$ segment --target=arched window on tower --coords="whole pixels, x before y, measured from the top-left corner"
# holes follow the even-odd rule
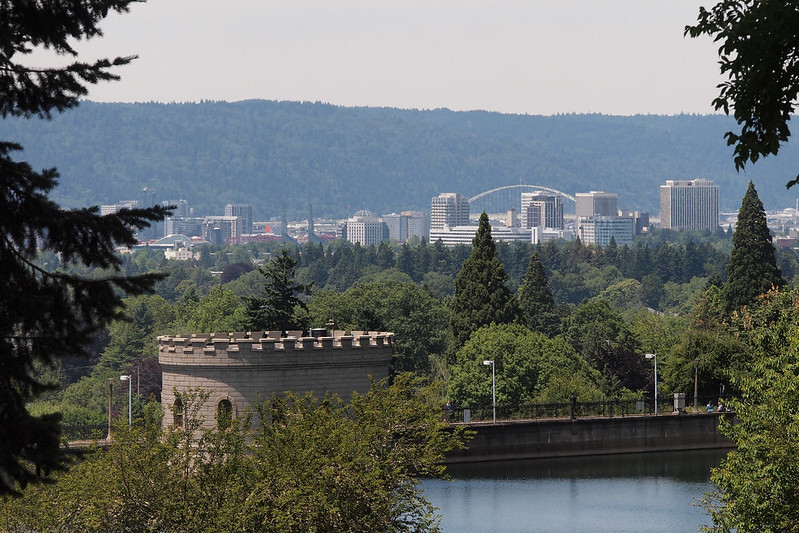
[[[183,403],[180,397],[177,397],[174,403],[173,408],[173,424],[174,428],[184,428],[185,421],[184,412],[184,408]]]
[[[225,398],[218,403],[217,410],[217,424],[220,429],[226,429],[231,427],[232,423],[233,408],[232,403],[229,399]]]

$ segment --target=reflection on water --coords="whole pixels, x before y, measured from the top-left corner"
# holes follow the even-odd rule
[[[637,532],[691,532],[709,522],[709,518],[697,502],[710,489],[709,470],[718,464],[726,452],[714,450],[587,457],[564,459],[513,461],[454,465],[448,469],[454,481],[426,480],[423,484],[427,497],[443,514],[442,526],[445,533],[493,532]]]

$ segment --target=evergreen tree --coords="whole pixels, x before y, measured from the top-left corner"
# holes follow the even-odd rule
[[[451,323],[458,348],[462,346],[473,332],[482,327],[493,323],[502,324],[513,322],[516,316],[515,298],[506,285],[507,275],[502,265],[496,256],[496,249],[491,234],[491,230],[487,215],[484,211],[480,217],[478,230],[473,240],[473,248],[456,277]]]
[[[284,331],[295,330],[303,330],[307,328],[307,304],[297,295],[303,293],[307,294],[310,290],[311,284],[302,284],[295,281],[297,262],[284,247],[281,254],[259,268],[259,272],[264,278],[264,297],[247,298],[247,311],[250,318],[252,329],[265,331],[270,330]],[[306,314],[300,314],[300,309]]]
[[[751,180],[744,196],[732,240],[733,245],[727,270],[728,276],[722,291],[726,312],[730,313],[754,302],[758,296],[767,292],[772,288],[784,285],[784,281],[776,263],[775,255],[763,205],[759,198]]]
[[[559,327],[559,317],[554,310],[554,299],[548,286],[546,274],[538,252],[534,252],[530,258],[527,272],[518,293],[517,300],[521,320],[530,330],[542,333],[550,337],[557,335]]]
[[[412,278],[414,278],[416,273],[413,254],[408,244],[404,243],[401,247],[398,255],[396,259],[396,268],[405,273]]]
[[[54,386],[43,381],[39,371],[54,368],[60,358],[84,355],[96,334],[112,319],[120,316],[123,293],[138,294],[149,291],[159,275],[124,276],[121,272],[122,263],[115,250],[119,246],[131,246],[136,243],[135,232],[169,213],[161,208],[125,210],[114,215],[100,216],[97,207],[65,211],[47,197],[60,177],[54,168],[36,172],[27,163],[14,160],[12,154],[22,149],[17,143],[1,142],[0,149],[0,259],[3,275],[0,279],[0,443],[0,495],[12,493],[51,470],[65,466],[68,457],[60,448],[59,415],[32,417],[24,406],[40,393]],[[43,48],[72,58],[78,55],[70,43],[102,35],[98,24],[112,11],[125,12],[132,0],[87,0],[79,2],[0,2],[0,117],[12,116],[49,118],[53,110],[59,112],[78,105],[78,99],[87,94],[86,85],[116,78],[111,67],[127,64],[132,58],[102,59],[92,63],[76,62],[57,68],[34,68],[24,57]],[[36,264],[41,249],[58,255],[65,266],[76,265],[106,270],[107,277],[92,278],[48,270]]]
[[[394,253],[387,241],[381,241],[378,247],[377,252],[377,264],[382,270],[386,270],[394,266]]]

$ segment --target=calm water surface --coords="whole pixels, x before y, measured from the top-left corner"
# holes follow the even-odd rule
[[[545,460],[501,462],[455,465],[448,469],[454,481],[426,480],[423,484],[427,497],[443,514],[442,528],[445,533],[493,532],[500,533],[524,532],[571,533],[581,532],[606,533],[695,532],[710,519],[697,502],[712,487],[709,482],[709,469],[718,465],[726,451],[711,451],[656,453]]]

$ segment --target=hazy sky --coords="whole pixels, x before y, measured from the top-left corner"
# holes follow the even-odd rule
[[[83,58],[139,54],[135,63],[120,70],[123,80],[92,88],[89,99],[100,101],[175,101],[263,99],[324,102],[348,106],[383,106],[426,109],[444,107],[456,110],[481,109],[514,113],[545,114],[565,113],[646,114],[710,113],[719,81],[716,47],[710,39],[683,38],[683,27],[695,21],[701,1],[685,0],[153,0],[134,6],[129,14],[110,17],[104,24],[105,37],[82,46]]]

